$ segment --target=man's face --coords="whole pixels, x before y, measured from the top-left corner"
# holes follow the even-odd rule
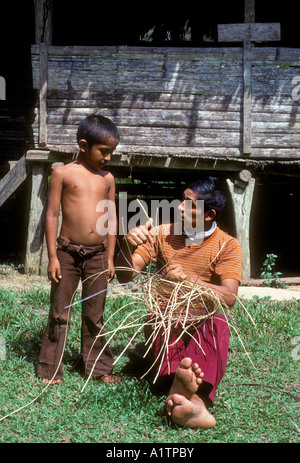
[[[178,212],[179,212],[182,223],[187,230],[191,229],[195,230],[196,227],[203,222],[204,216],[203,207],[201,207],[201,203],[198,199],[195,193],[190,189],[188,188],[184,191],[182,200],[178,208]],[[203,224],[200,230],[195,231],[199,231],[203,230]]]

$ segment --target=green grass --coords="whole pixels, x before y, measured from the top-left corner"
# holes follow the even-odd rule
[[[233,321],[256,368],[254,369],[236,334],[232,331],[229,360],[225,375],[217,391],[216,402],[212,412],[217,421],[216,427],[207,431],[186,429],[173,424],[167,418],[163,409],[164,397],[153,395],[147,383],[126,374],[122,371],[129,358],[125,355],[121,357],[114,370],[122,376],[122,382],[113,387],[90,380],[81,393],[86,380],[77,373],[71,371],[72,361],[78,352],[80,341],[80,306],[74,307],[64,362],[64,380],[62,385],[48,388],[45,392],[45,387],[36,377],[36,368],[41,341],[48,313],[49,294],[39,287],[24,291],[0,290],[0,338],[5,340],[5,352],[0,355],[0,417],[12,413],[37,398],[32,404],[0,422],[0,443],[55,443],[64,442],[81,443],[290,443],[298,442],[299,432],[299,354],[292,340],[299,336],[299,317],[300,301],[277,303],[264,299],[253,299],[244,303],[256,323],[255,327],[242,307],[238,303],[233,311],[234,317]],[[132,327],[117,334],[111,344],[115,357],[121,352],[135,331]],[[113,299],[107,298],[106,318],[125,303],[124,299]],[[124,319],[124,310],[117,315],[119,325]],[[127,312],[132,311],[132,306],[128,306]]]

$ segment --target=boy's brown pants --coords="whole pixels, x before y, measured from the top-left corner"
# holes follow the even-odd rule
[[[103,313],[106,295],[107,281],[107,252],[104,244],[93,246],[85,246],[77,245],[58,237],[58,245],[57,254],[61,267],[62,278],[59,283],[52,283],[51,290],[49,316],[41,348],[37,372],[37,377],[49,379],[62,379],[63,375],[62,358],[69,328],[72,309],[79,310],[80,304],[67,308],[73,301],[73,297],[81,278],[82,281],[82,299],[88,298],[82,302],[81,350],[81,354],[86,374],[90,373],[94,367],[92,375],[96,377],[111,373],[113,364],[113,357],[109,347],[104,347],[106,340],[105,336],[96,337],[100,332],[103,325]],[[100,358],[96,360],[102,350]]]

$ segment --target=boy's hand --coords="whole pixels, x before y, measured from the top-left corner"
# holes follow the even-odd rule
[[[107,280],[108,282],[112,281],[115,275],[115,270],[114,265],[112,260],[111,264],[108,260]]]
[[[62,278],[60,264],[57,258],[54,258],[49,260],[48,269],[48,276],[49,280],[54,282],[59,283],[60,279]]]
[[[152,226],[153,219],[149,218],[145,225],[141,225],[136,227],[129,231],[126,237],[127,241],[133,246],[136,247],[141,244],[145,243],[148,239],[152,245],[154,241],[152,236],[149,232]]]

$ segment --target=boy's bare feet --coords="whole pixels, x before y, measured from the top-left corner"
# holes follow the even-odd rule
[[[42,378],[42,382],[46,384],[52,384],[50,385],[61,384],[62,382],[63,381],[59,379],[55,380],[51,380],[46,378]]]
[[[166,401],[166,409],[168,414],[176,424],[193,428],[197,428],[208,429],[215,426],[216,422],[213,416],[208,411],[203,401],[196,393],[202,381],[204,374],[197,364],[193,364],[191,358],[184,358],[180,363],[177,369],[173,383]]]

